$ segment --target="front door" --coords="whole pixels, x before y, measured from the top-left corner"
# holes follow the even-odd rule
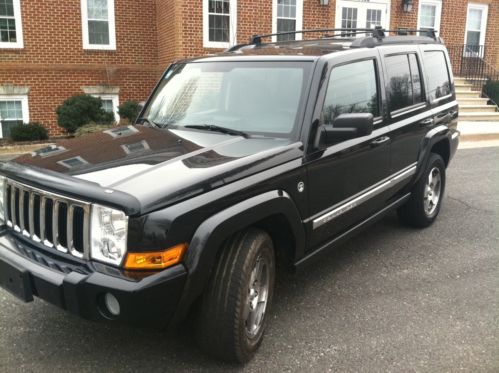
[[[309,232],[309,250],[313,250],[349,228],[381,208],[384,204],[382,189],[377,188],[389,175],[390,140],[388,130],[383,121],[381,114],[381,95],[378,69],[379,61],[376,49],[365,53],[359,60],[351,61],[351,57],[347,55],[342,62],[340,58],[335,59],[336,64],[331,68],[327,84],[325,84],[317,103],[316,115],[323,124],[334,124],[335,117],[347,113],[372,113],[375,118],[375,128],[371,135],[338,142],[323,150],[312,152],[307,165],[309,184],[309,207],[311,215],[307,222],[307,228]]]
[[[382,0],[361,1],[353,0],[338,0],[336,3],[336,11],[335,28],[367,28],[371,29],[378,25],[388,30],[389,26],[390,2]],[[365,36],[363,35],[355,35],[358,36]]]

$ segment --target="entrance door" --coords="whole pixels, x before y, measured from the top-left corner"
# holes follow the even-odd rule
[[[373,28],[376,26],[381,26],[387,30],[389,27],[390,1],[386,0],[359,1],[355,0],[338,0],[336,3],[336,11],[335,28]],[[355,35],[358,36],[365,36],[363,35]]]

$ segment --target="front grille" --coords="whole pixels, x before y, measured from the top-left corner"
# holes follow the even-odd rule
[[[8,227],[36,242],[64,253],[80,258],[88,258],[89,248],[90,204],[50,193],[6,179],[5,190],[5,216]]]

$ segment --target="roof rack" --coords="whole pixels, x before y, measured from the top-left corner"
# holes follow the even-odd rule
[[[362,34],[372,34],[372,38],[379,42],[385,38],[385,33],[394,33],[399,36],[420,33],[421,36],[426,36],[437,41],[436,33],[437,31],[433,29],[407,29],[401,28],[393,30],[386,30],[379,26],[374,27],[373,29],[361,28],[344,28],[322,29],[316,29],[292,31],[258,35],[259,34],[251,36],[249,41],[249,45],[258,45],[262,44],[262,39],[275,36],[292,35],[310,33],[324,33],[329,32],[338,33],[340,34],[326,35],[322,38],[328,38],[350,36]]]

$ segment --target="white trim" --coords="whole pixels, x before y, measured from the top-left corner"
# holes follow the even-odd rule
[[[30,121],[29,116],[29,107],[28,96],[24,95],[0,95],[0,101],[21,101],[22,113],[23,118],[22,116],[23,123],[27,124]],[[0,138],[3,138],[3,129],[1,125],[0,126]],[[2,119],[0,116],[0,123]]]
[[[465,29],[465,37],[464,44],[467,45],[468,27],[468,23],[469,13],[470,9],[477,9],[482,10],[482,14],[480,34],[480,40],[479,45],[485,45],[488,14],[488,10],[489,6],[488,4],[476,3],[468,3],[466,20]],[[474,54],[470,52],[465,51],[465,56],[473,56]],[[481,50],[479,57],[483,57],[483,50]],[[479,31],[477,30],[470,30],[473,31]]]
[[[296,17],[294,18],[296,22],[295,31],[303,30],[303,0],[296,0]],[[278,0],[272,0],[272,33],[277,33],[277,8]],[[300,32],[295,35],[295,40],[302,40],[303,35]],[[273,36],[271,41],[276,42],[277,38]],[[293,19],[292,17],[287,19]]]
[[[203,0],[203,48],[229,48],[237,43],[237,0],[230,0],[229,21],[230,27],[229,42],[214,42],[209,40],[209,25],[208,0]]]
[[[434,6],[436,7],[435,12],[435,20],[433,29],[438,31],[440,30],[441,20],[442,4],[442,0],[422,0],[419,2],[418,13],[417,29],[421,29],[421,8],[423,4],[426,5]]]
[[[116,123],[119,123],[120,119],[120,117],[118,113],[119,101],[119,95],[115,94],[93,94],[90,96],[102,98],[100,99],[103,100],[111,100],[113,105],[113,112],[115,119]]]
[[[108,16],[109,40],[109,44],[90,44],[89,40],[88,19],[88,0],[81,0],[81,9],[82,31],[83,49],[94,50],[116,50],[116,41],[115,18],[115,13],[114,0],[107,0],[108,8]]]
[[[20,0],[13,0],[14,18],[16,26],[16,34],[17,42],[0,42],[0,49],[20,49],[24,48],[23,36],[22,17],[21,13]],[[6,16],[1,18],[7,18]]]
[[[392,0],[375,0],[371,1],[353,0],[336,0],[335,19],[335,28],[341,28],[342,13],[341,10],[342,7],[354,8],[358,8],[357,21],[357,28],[364,28],[366,25],[366,20],[367,10],[371,5],[371,9],[380,9],[383,11],[380,6],[385,6],[385,15],[382,14],[382,22],[381,26],[386,29],[390,29],[391,1]],[[357,37],[361,37],[365,35],[362,34],[361,35],[357,35]]]

